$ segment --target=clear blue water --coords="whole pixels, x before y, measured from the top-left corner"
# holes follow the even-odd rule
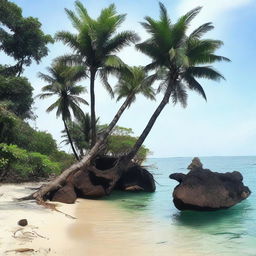
[[[176,209],[172,202],[172,192],[174,188],[178,183],[168,177],[172,173],[177,172],[188,173],[187,167],[191,161],[191,158],[167,158],[149,159],[146,164],[151,167],[148,169],[152,172],[157,183],[156,193],[141,193],[137,194],[129,193],[122,193],[118,192],[109,197],[109,200],[132,214],[135,218],[143,221],[144,219],[151,223],[151,229],[147,230],[154,235],[159,236],[159,240],[156,239],[156,244],[170,245],[179,248],[186,248],[195,255],[219,255],[228,256],[235,255],[256,256],[256,197],[255,193],[256,177],[256,157],[200,157],[204,167],[218,172],[237,171],[241,172],[244,178],[244,184],[248,186],[252,192],[249,198],[237,205],[229,209],[212,212],[201,212],[187,211],[181,212]]]

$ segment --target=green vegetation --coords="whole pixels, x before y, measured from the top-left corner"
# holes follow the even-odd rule
[[[153,71],[160,81],[158,92],[163,92],[164,96],[155,111],[152,115],[148,123],[132,149],[128,155],[131,160],[136,154],[139,149],[150,132],[155,122],[162,111],[171,99],[174,105],[179,103],[186,108],[187,102],[187,90],[193,90],[206,99],[206,96],[202,86],[196,79],[203,78],[218,81],[225,78],[209,65],[219,61],[229,61],[229,59],[215,54],[216,50],[222,46],[223,42],[218,40],[206,39],[201,39],[205,34],[214,28],[210,22],[202,25],[192,32],[191,34],[187,35],[187,30],[191,22],[200,11],[200,7],[194,9],[178,19],[177,23],[172,23],[168,15],[167,10],[164,5],[160,2],[160,20],[155,20],[150,17],[146,17],[142,25],[149,34],[150,38],[143,42],[136,45],[136,48],[153,60],[144,68],[148,71]]]
[[[79,102],[88,105],[87,101],[77,95],[79,95],[87,90],[83,87],[75,84],[83,78],[85,74],[85,70],[82,66],[78,66],[70,67],[60,62],[55,62],[48,70],[51,75],[52,76],[41,73],[40,72],[39,77],[48,83],[47,85],[42,88],[43,93],[39,94],[38,97],[42,99],[53,96],[57,96],[59,98],[45,111],[50,112],[56,109],[56,115],[57,117],[61,116],[63,121],[68,138],[74,154],[77,160],[79,160],[78,155],[74,147],[72,139],[67,125],[67,121],[71,120],[71,114],[70,110],[72,110],[74,116],[80,119],[81,116],[83,116],[83,112],[79,106]]]
[[[0,180],[10,181],[9,182],[34,180],[34,179],[47,176],[51,174],[59,174],[64,169],[71,165],[74,161],[73,156],[58,150],[56,143],[50,134],[42,131],[37,131],[30,127],[29,124],[18,117],[11,111],[6,109],[4,105],[0,105],[0,142],[1,140],[0,149]]]
[[[89,152],[91,157],[104,149],[106,154],[118,156],[125,155],[122,159],[128,162],[132,159],[140,163],[145,159],[150,151],[143,144],[160,114],[170,100],[174,105],[179,103],[186,108],[187,102],[188,90],[193,90],[206,99],[204,89],[197,79],[202,78],[218,81],[225,78],[210,65],[218,61],[230,61],[226,57],[217,55],[216,51],[221,47],[222,41],[202,38],[205,34],[214,28],[211,23],[205,23],[188,35],[187,30],[194,17],[200,12],[201,8],[196,8],[179,18],[176,23],[172,23],[164,5],[160,2],[160,16],[159,21],[147,16],[141,24],[149,34],[149,38],[143,42],[137,44],[136,48],[151,59],[151,63],[143,67],[129,67],[116,54],[125,47],[135,43],[140,39],[133,31],[116,32],[125,19],[126,14],[117,14],[114,4],[102,10],[97,18],[93,19],[80,1],[75,1],[76,12],[65,10],[76,32],[61,31],[56,33],[55,38],[71,48],[72,52],[54,60],[52,66],[48,68],[48,74],[39,73],[39,77],[47,83],[38,97],[42,99],[49,97],[57,97],[54,103],[50,105],[46,111],[50,112],[56,109],[56,116],[61,117],[64,124],[66,137],[76,159],[80,159]],[[15,66],[0,65],[0,180],[6,176],[15,174],[24,180],[37,176],[44,177],[52,173],[56,174],[74,162],[74,157],[58,150],[56,143],[49,133],[34,130],[24,120],[34,117],[31,109],[33,102],[32,94],[33,88],[25,77],[20,77],[25,65],[29,66],[33,60],[39,63],[42,58],[48,54],[47,43],[54,43],[50,35],[45,35],[41,29],[41,23],[34,17],[23,18],[21,9],[13,3],[7,0],[1,0],[0,5],[0,49],[9,56],[13,57],[16,62]],[[151,100],[155,100],[155,93],[163,93],[163,97],[141,134],[138,138],[133,136],[133,129],[115,126],[123,113],[136,99],[137,95],[141,94]],[[116,96],[118,101],[124,100],[113,119],[108,125],[100,126],[97,122],[95,110],[96,101],[95,92],[95,80],[97,75],[112,97]],[[76,83],[88,78],[90,82],[90,115],[84,113],[79,104],[89,104],[81,95],[86,91],[85,87]],[[114,75],[117,79],[117,83],[114,89],[108,82],[109,75]],[[156,91],[153,86],[156,81],[161,85]]]
[[[138,40],[138,36],[133,31],[125,31],[117,33],[117,30],[124,21],[126,16],[117,14],[114,3],[107,8],[103,9],[97,19],[90,17],[86,9],[80,1],[76,1],[75,4],[77,14],[70,10],[65,9],[68,16],[77,32],[77,34],[73,34],[64,30],[56,34],[56,39],[61,41],[73,50],[73,54],[64,56],[60,59],[65,62],[78,65],[83,66],[87,69],[87,74],[90,79],[90,83],[91,133],[91,147],[96,143],[96,124],[95,101],[95,79],[98,72],[104,86],[113,97],[113,91],[107,80],[108,74],[119,74],[126,66],[120,58],[115,54],[125,47]]]
[[[32,117],[32,113],[31,108],[33,101],[32,95],[33,89],[33,88],[25,77],[5,77],[0,75],[0,103],[5,104],[7,108],[17,115],[18,116],[24,119]]]
[[[60,163],[54,162],[47,156],[41,154],[37,152],[29,152],[21,148],[16,145],[9,145],[2,143],[0,145],[0,181],[3,180],[12,178],[16,181],[25,181],[33,179],[39,179],[37,178],[47,177],[51,174],[59,174],[61,169]]]
[[[16,75],[20,76],[23,70],[23,66],[29,66],[33,60],[39,63],[42,58],[48,54],[48,49],[46,45],[49,43],[53,43],[53,40],[50,35],[45,35],[41,29],[41,24],[37,19],[32,17],[24,18],[22,15],[22,10],[15,4],[6,0],[0,0],[0,25],[2,25],[0,31],[0,49],[4,51],[8,55],[14,58],[15,61],[17,61],[16,65],[9,67],[2,68],[2,74],[12,75]]]
[[[110,136],[108,137],[106,145],[106,153],[110,155],[117,156],[124,155],[128,153],[133,147],[137,139],[137,137],[132,136],[133,132],[131,128],[126,128],[118,126],[116,126],[113,130]],[[150,153],[149,149],[142,145],[141,147],[134,158],[135,163],[141,164],[147,157]]]

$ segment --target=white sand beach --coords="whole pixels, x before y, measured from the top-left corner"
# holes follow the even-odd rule
[[[70,205],[58,203],[57,209],[76,218],[75,220],[63,214],[43,207],[38,205],[33,202],[21,202],[13,201],[13,198],[17,198],[31,193],[30,187],[37,187],[38,184],[31,184],[9,185],[0,185],[0,219],[1,223],[0,238],[0,255],[50,255],[67,256],[102,255],[106,256],[111,255],[182,255],[191,256],[196,254],[182,249],[182,237],[175,237],[175,228],[172,230],[164,228],[160,222],[154,221],[143,214],[134,216],[131,212],[127,211],[108,201],[100,200],[90,200],[78,199],[75,205]],[[28,225],[24,227],[19,226],[17,222],[24,218],[28,220]],[[170,242],[166,241],[166,237],[175,244],[174,249]],[[26,251],[17,253],[16,249]],[[176,246],[179,240],[181,246]]]

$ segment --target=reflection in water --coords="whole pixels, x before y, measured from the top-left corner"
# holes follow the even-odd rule
[[[116,203],[121,207],[129,211],[140,210],[146,211],[151,208],[152,201],[154,200],[154,193],[141,192],[137,193],[132,192],[114,191],[110,196],[106,198],[106,201],[112,202],[116,204]]]
[[[250,211],[250,203],[247,201],[245,201],[241,203],[232,208],[215,211],[208,212],[192,211],[182,211],[175,214],[171,217],[174,217],[174,221],[179,225],[184,225],[194,227],[200,227],[207,226],[208,228],[211,226],[221,225],[225,223],[226,226],[227,224],[228,223],[234,225],[234,223],[239,223],[239,225],[241,225],[245,219],[245,215]]]

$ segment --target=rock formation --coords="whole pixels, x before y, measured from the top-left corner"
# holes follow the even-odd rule
[[[231,207],[235,205],[248,197],[251,193],[248,187],[244,186],[242,174],[236,171],[224,173],[213,172],[208,169],[204,169],[202,164],[199,158],[194,158],[188,168],[190,170],[188,174],[176,173],[169,175],[170,178],[178,181],[180,183],[175,188],[173,192],[173,201],[177,209],[182,210],[193,210],[208,211],[222,209]]]
[[[65,183],[62,187],[57,190],[52,192],[49,196],[49,200],[56,201],[66,203],[74,203],[77,197],[82,198],[97,198],[105,196],[110,194],[114,189],[118,190],[131,191],[136,191],[155,192],[155,184],[152,173],[151,174],[140,166],[136,164],[133,164],[127,168],[125,166],[125,171],[121,171],[116,168],[115,169],[117,158],[104,156],[106,157],[102,157],[96,158],[92,165],[69,176]]]

